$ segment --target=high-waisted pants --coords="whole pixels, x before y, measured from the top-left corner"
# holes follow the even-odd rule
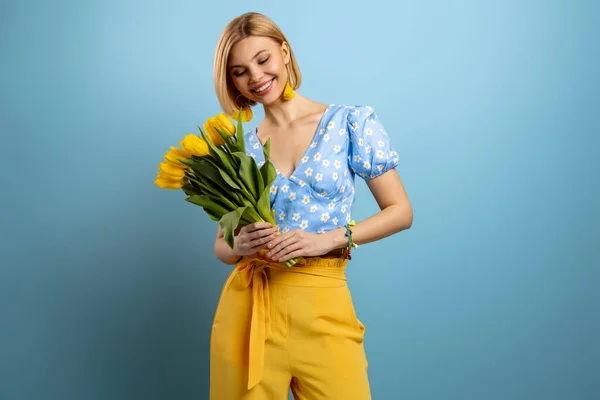
[[[365,328],[355,313],[345,274],[347,260],[333,257],[304,257],[287,271],[282,264],[266,261],[264,249],[251,257],[243,257],[237,264],[225,284],[217,308],[212,329],[210,348],[210,400],[287,400],[290,387],[296,400],[366,400],[371,398],[367,372],[367,363],[363,343]]]

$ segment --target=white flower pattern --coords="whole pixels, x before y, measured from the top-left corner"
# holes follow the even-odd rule
[[[355,194],[355,175],[365,179],[372,179],[397,166],[399,161],[398,153],[392,149],[389,137],[371,106],[348,106],[332,104],[328,106],[316,130],[316,134],[301,160],[302,166],[288,178],[279,173],[270,188],[271,209],[277,210],[276,215],[282,234],[296,228],[314,233],[324,233],[352,221],[351,208]],[[245,133],[246,153],[256,160],[258,167],[263,166],[265,162],[261,144],[254,129]]]

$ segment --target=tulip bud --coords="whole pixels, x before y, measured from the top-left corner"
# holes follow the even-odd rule
[[[166,174],[173,177],[173,179],[182,179],[185,174],[185,173],[184,169],[178,167],[168,162],[161,162],[159,165],[159,170],[165,174]]]
[[[166,173],[161,170],[158,172],[157,177],[154,182],[157,187],[168,189],[180,189],[183,185],[183,179],[171,175]]]
[[[208,145],[205,140],[201,138],[194,134],[187,134],[184,138],[180,143],[181,147],[185,150],[196,156],[200,156],[201,157],[209,154],[209,149]]]
[[[222,113],[218,113],[216,117],[216,122],[217,120],[218,125],[217,127],[223,131],[229,135],[227,136],[232,136],[236,133],[236,129],[235,126],[231,120],[228,116]]]
[[[224,141],[220,134],[216,131],[215,127],[216,123],[215,122],[216,118],[213,117],[208,119],[207,120],[204,125],[204,130],[209,139],[214,145],[219,146],[223,145]]]

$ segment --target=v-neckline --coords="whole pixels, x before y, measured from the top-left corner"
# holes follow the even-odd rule
[[[316,129],[308,145],[294,169],[291,174],[287,177],[281,173],[278,167],[274,163],[271,158],[271,162],[275,168],[278,175],[287,180],[291,180],[295,175],[303,160],[307,155],[310,150],[313,143],[318,136],[324,122],[327,114],[332,105],[331,104],[327,106],[320,119]],[[260,149],[263,150],[263,144],[257,134],[258,130],[257,126],[253,131],[255,137],[260,146]],[[263,154],[264,157],[264,151]]]

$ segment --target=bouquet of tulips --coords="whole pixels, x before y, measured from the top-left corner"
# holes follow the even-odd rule
[[[180,143],[182,149],[173,147],[164,155],[164,161],[159,164],[159,170],[155,183],[158,187],[168,189],[182,189],[187,196],[184,200],[202,207],[211,220],[218,221],[223,231],[225,241],[233,250],[234,244],[234,232],[240,226],[266,221],[275,226],[276,222],[270,203],[270,187],[276,177],[276,170],[269,157],[270,147],[270,139],[263,146],[265,162],[259,169],[253,158],[246,154],[242,124],[242,112],[237,117],[237,128],[227,115],[220,113],[206,121],[202,129],[198,126],[201,137],[195,134],[187,134]],[[296,258],[283,263],[288,268],[297,262]]]

